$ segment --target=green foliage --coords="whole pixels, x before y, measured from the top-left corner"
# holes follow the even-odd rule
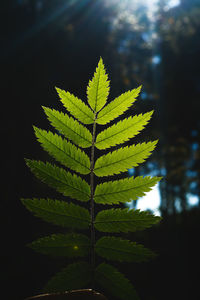
[[[90,240],[86,235],[74,233],[56,234],[40,238],[28,245],[33,249],[43,254],[73,258],[91,255],[91,264],[84,262],[78,262],[70,265],[54,276],[46,285],[45,291],[54,292],[81,288],[91,284],[97,284],[115,296],[122,299],[139,299],[132,284],[120,272],[110,265],[103,263],[96,267],[94,261],[95,253],[105,259],[117,261],[138,262],[145,261],[155,256],[152,251],[139,244],[113,236],[103,236],[95,242],[95,229],[102,232],[132,232],[146,229],[159,222],[160,218],[146,212],[117,208],[113,208],[100,211],[95,217],[94,204],[106,204],[110,205],[124,203],[145,195],[162,178],[158,177],[141,176],[99,183],[94,190],[94,176],[102,177],[121,173],[144,162],[155,148],[157,141],[138,144],[125,147],[107,153],[95,160],[95,147],[102,150],[115,146],[131,139],[141,131],[149,121],[153,111],[124,119],[102,131],[96,137],[96,124],[104,125],[123,114],[135,101],[140,91],[141,87],[125,93],[106,105],[109,91],[109,83],[102,59],[100,60],[93,78],[89,83],[87,89],[88,105],[70,93],[57,88],[60,99],[66,109],[73,116],[49,108],[43,107],[46,115],[51,124],[62,136],[55,133],[34,127],[35,134],[43,149],[59,163],[75,172],[73,173],[50,163],[26,159],[26,163],[35,176],[50,187],[66,196],[87,203],[90,199],[90,213],[87,209],[73,203],[57,200],[32,198],[22,199],[22,203],[36,216],[47,222],[67,228],[84,230],[90,228],[91,236]],[[92,134],[83,124],[93,124]],[[90,148],[91,158],[81,148]],[[90,181],[88,184],[89,177],[85,179],[75,174],[90,175]]]
[[[105,125],[106,124],[113,120],[122,114],[136,101],[136,97],[137,97],[141,89],[141,86],[136,89],[134,89],[131,91],[129,91],[121,95],[117,98],[111,102],[101,110],[97,116],[97,121],[96,119],[97,124]]]
[[[88,156],[82,151],[69,142],[66,142],[68,141],[62,139],[62,137],[49,131],[49,132],[40,129],[36,127],[34,127],[36,137],[41,144],[43,148],[59,162],[65,166],[70,168],[73,170],[78,172],[82,174],[88,174],[90,171],[90,161]]]
[[[100,231],[105,232],[133,232],[141,230],[143,230],[150,227],[154,224],[158,223],[160,221],[160,217],[155,216],[146,211],[134,210],[133,209],[129,210],[128,208],[122,209],[119,208],[115,209],[111,209],[103,210],[98,213],[95,220],[95,228]]]
[[[94,120],[94,114],[90,108],[83,102],[79,99],[73,95],[68,92],[65,92],[65,91],[58,88],[56,88],[57,91],[59,96],[60,96],[61,101],[66,109],[76,118],[81,122],[84,124],[93,124]]]
[[[67,138],[71,140],[73,143],[83,148],[91,147],[92,143],[92,135],[88,129],[82,125],[76,120],[75,120],[71,117],[68,116],[68,115],[50,108],[43,107],[44,110],[52,126],[54,127]]]
[[[57,200],[49,199],[39,199],[35,198],[33,199],[21,199],[22,203],[26,206],[26,208],[30,211],[36,216],[48,222],[65,227],[81,229],[85,229],[89,228],[90,222],[90,216],[88,210],[75,204]]]
[[[64,269],[60,272],[58,272],[55,276],[51,278],[44,288],[44,292],[63,292],[69,290],[78,289],[82,288],[86,286],[91,282],[92,278],[91,266],[88,263],[84,262],[79,262],[68,265],[65,269]]]
[[[149,157],[151,153],[154,149],[157,143],[157,141],[153,141],[155,142],[151,142],[145,143],[124,147],[109,153],[102,156],[98,159],[97,160],[95,164],[94,171],[95,175],[100,176],[107,176],[121,173],[127,171],[129,168],[138,166],[141,163],[145,161],[145,159]]]
[[[29,244],[29,248],[30,247],[36,251],[45,254],[49,255],[58,256],[75,257],[86,256],[89,252],[90,241],[88,237],[84,235],[80,234],[75,234],[71,233],[73,234],[53,234],[53,235],[41,238]]]
[[[162,178],[158,177],[152,177],[152,178],[148,176],[144,178],[142,176],[138,176],[138,177],[127,178],[115,181],[111,181],[105,182],[102,184],[97,185],[94,196],[94,199],[96,203],[107,204],[111,205],[113,204],[117,204],[125,202],[128,202],[132,200],[136,200],[139,197],[144,196],[146,192],[150,191],[153,186]]]
[[[89,82],[87,90],[88,102],[90,106],[93,110],[95,112],[97,112],[102,109],[102,108],[105,104],[106,103],[109,92],[109,85],[108,76],[105,72],[105,70],[102,59],[99,60],[98,66],[94,75],[93,79]]]
[[[140,132],[148,122],[150,119],[153,112],[154,111],[152,111],[143,115],[141,114],[137,116],[127,118],[110,127],[103,131],[98,135],[97,136],[96,140],[95,145],[98,149],[105,149],[118,144],[120,144],[132,138]]]
[[[117,237],[113,237],[105,236],[98,240],[95,246],[95,249],[98,254],[99,255],[109,260],[119,261],[136,262],[140,262],[149,260],[149,259],[154,257],[154,256],[153,252],[148,249],[145,248],[141,245],[134,243],[136,242],[131,242],[128,240],[124,240]]]
[[[130,299],[139,300],[139,298],[134,288],[128,279],[114,267],[108,264],[104,263],[102,263],[96,268],[95,273],[95,277],[96,281],[100,286],[111,294],[118,298],[123,299]]]
[[[70,172],[67,172],[63,169],[53,165],[49,163],[44,163],[40,161],[37,161],[26,159],[27,164],[38,179],[39,179],[50,186],[54,188],[65,196],[69,196],[77,200],[84,201],[84,202],[89,200],[90,187],[89,186],[85,180],[75,174],[72,175]]]

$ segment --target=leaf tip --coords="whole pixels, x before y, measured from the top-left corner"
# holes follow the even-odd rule
[[[102,64],[103,64],[103,60],[101,56],[100,55],[99,63]]]
[[[151,118],[152,114],[153,116],[154,110],[151,110],[150,112],[149,110],[149,115]]]
[[[20,202],[21,201],[24,206],[26,202],[26,199],[24,198],[20,198]]]
[[[37,126],[33,125],[31,126],[33,127],[35,134],[37,132],[39,128]]]
[[[26,165],[28,165],[31,160],[32,159],[24,158]]]
[[[159,140],[160,139],[158,139],[154,141],[154,145],[156,146],[158,144]]]
[[[43,106],[41,106],[44,111],[46,111],[48,108],[42,105]]]
[[[158,176],[160,177],[157,177],[158,182],[163,179],[163,176]]]

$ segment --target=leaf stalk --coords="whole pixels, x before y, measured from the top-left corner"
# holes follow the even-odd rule
[[[90,205],[91,223],[91,264],[93,276],[92,279],[93,290],[94,288],[94,281],[95,263],[95,230],[94,223],[95,219],[94,200],[94,153],[96,128],[96,115],[95,113],[94,119],[92,137],[91,155],[90,168]]]

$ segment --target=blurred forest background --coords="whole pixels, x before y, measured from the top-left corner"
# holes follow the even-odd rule
[[[3,285],[7,293],[6,299],[20,300],[38,293],[49,278],[63,266],[63,261],[42,256],[27,248],[26,244],[39,237],[58,230],[32,216],[22,205],[19,199],[23,197],[58,197],[58,195],[34,178],[24,163],[24,157],[42,160],[49,160],[48,155],[42,151],[34,136],[32,124],[42,128],[50,128],[40,105],[62,110],[54,87],[57,86],[73,93],[85,101],[88,79],[92,77],[100,55],[103,59],[111,82],[110,100],[122,93],[141,84],[143,88],[140,97],[129,114],[143,113],[155,109],[152,120],[145,130],[139,135],[138,140],[159,139],[159,143],[153,154],[146,163],[134,170],[130,169],[126,176],[137,175],[155,175],[164,177],[157,189],[159,204],[155,211],[163,217],[161,224],[149,230],[132,235],[131,239],[141,242],[158,253],[158,257],[152,262],[141,264],[123,264],[117,267],[123,271],[135,286],[142,300],[189,299],[198,299],[200,295],[198,269],[199,258],[200,200],[200,17],[200,0],[37,0],[1,0],[1,46],[0,53],[2,78],[1,99],[2,114],[1,139],[3,153],[1,157],[3,164],[1,225],[2,229],[1,240],[2,259],[1,274]],[[148,195],[145,200],[148,209],[152,210],[150,204],[156,199],[149,199],[148,207]],[[131,204],[138,207],[140,200]]]

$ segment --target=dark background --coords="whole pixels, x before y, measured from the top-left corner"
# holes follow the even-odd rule
[[[199,299],[199,278],[198,274],[199,252],[200,180],[200,117],[200,0],[181,0],[178,5],[172,5],[172,1],[159,0],[153,14],[146,1],[94,0],[15,0],[9,1],[3,0],[1,4],[1,48],[0,52],[1,66],[1,135],[2,163],[1,232],[1,281],[6,292],[6,299],[21,299],[39,293],[50,276],[63,267],[63,261],[49,258],[35,253],[25,245],[37,238],[60,230],[33,217],[23,206],[20,201],[20,197],[61,197],[34,178],[25,165],[24,157],[41,160],[49,160],[48,154],[44,153],[35,139],[32,128],[33,124],[46,129],[50,128],[40,105],[63,110],[54,88],[56,86],[70,91],[85,101],[88,81],[92,76],[100,56],[103,58],[111,83],[110,101],[123,92],[143,84],[143,89],[140,97],[130,114],[142,113],[154,109],[155,113],[151,122],[139,138],[146,141],[159,138],[160,142],[150,159],[143,165],[135,170],[135,174],[140,175],[151,174],[165,177],[159,186],[161,196],[160,211],[163,219],[160,225],[146,231],[130,235],[131,239],[139,241],[159,254],[154,261],[142,264],[123,264],[118,266],[134,284],[142,300]],[[194,206],[189,201],[189,196],[195,196],[197,200]]]

